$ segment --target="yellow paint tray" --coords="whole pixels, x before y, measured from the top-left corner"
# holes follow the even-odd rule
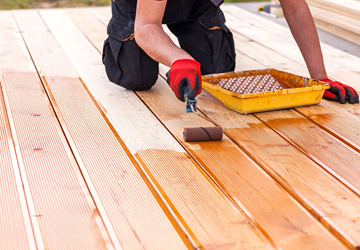
[[[242,114],[298,107],[303,106],[319,104],[321,101],[325,90],[331,88],[328,84],[308,78],[288,73],[274,69],[265,69],[263,70],[257,70],[226,73],[220,74],[206,75],[202,77],[203,84],[203,88],[222,102],[228,108]]]

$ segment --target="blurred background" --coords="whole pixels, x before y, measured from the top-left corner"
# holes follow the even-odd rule
[[[105,6],[110,5],[110,0],[0,0],[0,10],[20,9],[39,8],[46,8],[67,7],[80,7],[101,6]],[[225,2],[264,2],[264,0],[225,0]]]

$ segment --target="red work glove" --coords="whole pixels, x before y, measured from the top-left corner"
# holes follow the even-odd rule
[[[359,97],[357,93],[353,88],[349,86],[333,80],[326,78],[322,79],[319,80],[330,84],[330,89],[325,91],[324,98],[324,99],[334,101],[338,101],[342,104],[345,104],[347,99],[349,99],[348,100],[350,104],[359,103]]]
[[[190,59],[181,59],[175,61],[172,65],[167,75],[167,81],[171,88],[173,92],[174,92],[178,99],[184,102],[184,93],[183,88],[186,83],[187,86],[187,96],[190,100],[194,98],[201,93],[202,85],[200,66],[200,63],[194,60]]]

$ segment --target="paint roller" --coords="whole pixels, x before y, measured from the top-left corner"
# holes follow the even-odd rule
[[[185,142],[189,142],[210,141],[221,141],[223,136],[223,130],[221,126],[216,126],[218,127],[198,127],[184,128],[183,136]],[[186,104],[186,112],[189,113],[194,113],[197,111],[196,106],[197,102],[196,99],[189,99],[187,96],[187,91],[186,84],[183,89],[184,91],[184,97]]]

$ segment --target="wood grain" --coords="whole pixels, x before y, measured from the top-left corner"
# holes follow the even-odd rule
[[[360,200],[358,196],[354,194],[305,155],[298,151],[255,117],[251,115],[245,116],[229,110],[224,105],[206,92],[201,94],[198,99],[199,103],[199,108],[211,119],[222,126],[226,135],[230,138],[290,193],[305,207],[310,211],[333,232],[346,242],[349,247],[355,248],[360,246],[359,235],[360,224],[356,220],[360,215],[359,206]]]
[[[270,248],[266,240],[239,210],[235,208],[228,199],[178,143],[141,101],[132,91],[127,91],[111,83],[107,79],[100,55],[74,25],[62,11],[56,11],[49,13],[41,12],[54,35],[94,96],[106,112],[109,119],[123,140],[167,205],[181,227],[196,248],[204,249],[223,248],[242,248],[247,249],[254,248],[265,249]],[[91,25],[91,19],[86,23],[96,29],[97,25]],[[85,31],[79,23],[77,23],[79,28]]]
[[[168,249],[170,245],[180,249],[186,249],[185,244],[171,222],[171,217],[163,206],[155,192],[120,139],[114,131],[94,100],[90,96],[74,68],[49,30],[49,26],[42,21],[53,15],[53,11],[40,17],[37,11],[16,11],[15,16],[35,64],[42,77],[45,87],[60,123],[78,163],[87,186],[96,205],[96,209],[92,212],[103,221],[112,243],[116,249]],[[73,234],[77,238],[81,237],[83,233]],[[63,237],[56,237],[58,241]]]
[[[37,73],[10,12],[1,13],[2,44],[1,49],[2,54],[1,59],[3,92],[7,106],[9,122],[13,136],[17,159],[26,197],[26,202],[29,210],[26,216],[30,216],[32,224],[31,233],[35,235],[37,249],[61,249],[75,247],[79,249],[97,249],[105,247],[105,240],[101,234],[96,218],[93,214],[95,207],[86,188],[75,160],[68,148],[66,140],[56,119],[50,104],[44,91]],[[69,227],[65,232],[61,226],[65,225]],[[10,239],[15,243],[17,237]],[[11,232],[11,225],[8,231]]]
[[[259,113],[255,115],[257,117],[277,132],[304,153],[323,167],[359,195],[360,181],[359,177],[360,170],[357,166],[360,161],[360,154],[334,137],[324,131],[319,127],[295,111],[290,110],[288,111],[283,111],[264,113]]]

